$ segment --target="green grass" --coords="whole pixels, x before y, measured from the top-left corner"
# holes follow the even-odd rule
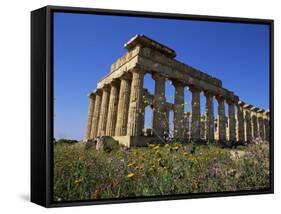
[[[163,195],[230,191],[249,190],[269,188],[269,148],[268,144],[253,145],[236,149],[221,148],[215,145],[194,145],[190,144],[152,145],[148,147],[126,149],[122,148],[112,151],[109,153],[97,151],[94,149],[85,150],[83,143],[75,144],[54,144],[54,201],[83,200],[105,198],[115,198],[145,196],[156,196]]]

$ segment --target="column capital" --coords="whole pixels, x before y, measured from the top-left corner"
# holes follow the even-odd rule
[[[203,90],[204,95],[207,97],[214,97],[215,95],[213,92],[205,90],[204,92]]]
[[[102,93],[102,88],[97,88],[99,89],[96,89],[94,93],[97,95],[101,95]]]
[[[175,88],[179,87],[183,87],[186,85],[184,83],[176,79],[171,79],[172,83]]]
[[[192,92],[201,92],[202,90],[202,88],[198,86],[194,85],[188,85],[189,90]]]
[[[116,78],[115,78],[109,83],[111,87],[112,86],[118,86],[120,83],[120,79]]]
[[[104,91],[109,91],[110,89],[110,84],[105,84],[102,89]]]
[[[88,94],[88,96],[91,100],[92,99],[95,97],[95,93],[93,92],[92,92]]]
[[[165,81],[166,77],[158,73],[154,73],[153,72],[152,77],[155,81]]]
[[[147,72],[139,65],[137,65],[135,66],[129,70],[129,72],[134,73],[138,73],[142,75],[143,75]]]
[[[234,105],[235,103],[235,101],[230,98],[226,98],[226,100],[225,100],[228,105]]]
[[[217,95],[215,96],[217,100],[217,101],[221,102],[226,100],[227,99],[223,96],[221,95]]]

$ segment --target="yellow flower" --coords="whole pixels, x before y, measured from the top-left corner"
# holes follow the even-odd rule
[[[129,173],[127,176],[127,178],[130,178],[134,176],[134,173]]]
[[[135,162],[131,163],[127,165],[129,167],[135,165]]]

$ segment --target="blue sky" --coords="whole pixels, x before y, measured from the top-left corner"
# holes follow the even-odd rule
[[[126,52],[123,46],[130,38],[137,34],[143,34],[168,46],[176,51],[177,59],[198,69],[222,80],[224,87],[235,92],[243,101],[262,108],[269,108],[269,26],[264,25],[228,23],[200,21],[172,20],[153,18],[127,17],[84,14],[54,13],[54,91],[55,95],[54,110],[55,114],[54,121],[54,130],[55,138],[63,138],[80,139],[84,138],[88,107],[88,93],[96,88],[97,82],[109,72],[111,64]],[[173,102],[174,88],[166,81],[166,97],[169,102]],[[150,92],[154,92],[154,83],[149,75],[145,75],[145,86]],[[190,111],[191,93],[185,90],[185,111]],[[151,110],[146,110],[145,126],[149,128],[151,119]],[[202,94],[201,99],[201,109],[204,109],[205,100]],[[215,110],[217,105],[215,101]]]

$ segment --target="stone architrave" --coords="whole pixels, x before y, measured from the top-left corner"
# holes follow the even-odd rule
[[[165,77],[158,74],[153,74],[153,76],[152,76],[155,81],[155,92],[153,105],[154,109],[153,114],[153,132],[156,132],[155,135],[161,137],[163,137],[165,124],[164,118],[164,114],[165,92]]]
[[[125,136],[127,133],[127,129],[128,115],[130,98],[131,84],[131,75],[128,73],[127,73],[120,78],[121,79],[119,95],[119,99],[117,111],[117,119],[115,131],[115,136]]]
[[[98,128],[98,132],[97,136],[104,136],[106,132],[106,124],[108,112],[109,97],[110,93],[110,88],[107,84],[106,87],[105,85],[102,91],[104,91],[103,92],[101,104],[100,116]]]
[[[137,67],[136,67],[132,69],[132,77],[131,92],[129,108],[128,121],[127,131],[127,135],[132,136],[141,136],[142,132],[143,123],[144,119],[143,120],[144,115],[143,100],[143,81],[145,72],[139,68]]]
[[[235,141],[236,139],[236,128],[235,123],[236,125],[235,114],[235,106],[233,102],[234,101],[228,100],[227,99],[228,107],[228,130],[229,134],[228,132],[229,140],[231,141]]]
[[[192,100],[191,105],[192,109],[191,126],[191,138],[192,140],[196,140],[200,139],[201,120],[200,105],[200,94],[201,90],[198,88],[193,86],[189,86],[189,89],[192,93]]]
[[[237,140],[240,141],[245,141],[245,132],[244,113],[242,105],[244,104],[238,103],[237,106]]]
[[[177,138],[183,138],[184,132],[184,121],[183,123],[184,117],[184,84],[180,82],[176,81],[173,81],[173,84],[175,88],[174,107],[174,137]]]
[[[86,141],[90,139],[91,139],[91,132],[92,124],[93,116],[95,101],[95,95],[96,94],[92,93],[90,94],[89,95],[89,104],[88,115],[87,124],[85,138]]]
[[[106,127],[106,136],[114,136],[115,132],[116,123],[117,117],[118,97],[119,93],[119,81],[117,80],[113,80],[115,81],[112,81],[110,85],[111,85],[109,102],[108,109],[108,113]]]
[[[205,91],[204,94],[206,98],[206,108],[205,106],[206,112],[206,123],[205,128],[206,136],[206,140],[214,140],[214,108],[213,99],[214,95],[213,94],[208,92],[209,91]]]
[[[226,122],[225,109],[224,98],[222,97],[217,96],[218,106],[218,138],[219,140],[224,141],[226,140]]]
[[[97,136],[98,128],[99,119],[100,113],[101,104],[102,94],[101,90],[98,90],[94,93],[96,94],[94,110],[93,115],[92,125],[90,137],[92,139],[96,137]]]

